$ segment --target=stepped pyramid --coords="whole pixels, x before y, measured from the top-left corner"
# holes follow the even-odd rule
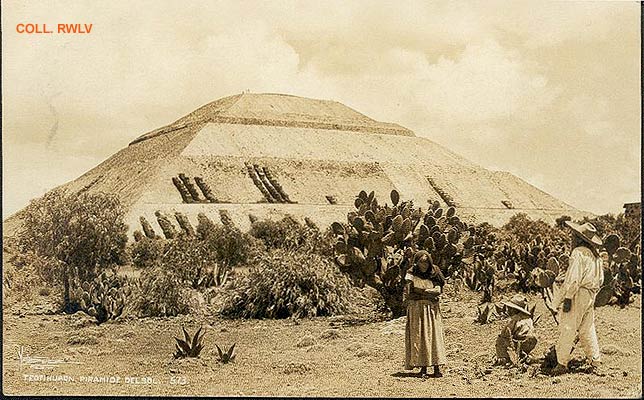
[[[418,137],[410,130],[393,123],[378,122],[338,102],[312,99],[280,94],[257,94],[243,93],[209,103],[171,124],[138,137],[125,148],[77,179],[62,186],[72,191],[104,191],[118,194],[128,211],[127,218],[131,233],[142,229],[141,216],[158,235],[162,233],[157,216],[162,215],[179,230],[177,212],[185,215],[194,227],[197,223],[197,215],[202,212],[217,222],[223,209],[242,230],[250,226],[249,213],[261,218],[279,218],[287,213],[299,218],[309,217],[324,228],[334,221],[344,221],[359,191],[374,191],[381,203],[388,201],[391,189],[398,189],[403,200],[411,199],[423,209],[436,199],[444,206],[454,205],[462,219],[469,222],[488,222],[499,227],[518,211],[549,222],[564,214],[578,217],[585,214],[509,173],[488,171],[426,138]]]

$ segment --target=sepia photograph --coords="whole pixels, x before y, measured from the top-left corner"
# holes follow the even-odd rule
[[[129,2],[2,0],[2,394],[12,396],[298,397],[497,398],[642,398],[642,212],[642,4],[635,1],[447,1],[145,0]]]

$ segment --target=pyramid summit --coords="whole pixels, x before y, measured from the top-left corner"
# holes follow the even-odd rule
[[[243,93],[214,101],[166,126],[137,137],[129,145],[77,179],[62,186],[73,192],[107,192],[117,194],[126,208],[130,232],[143,229],[142,222],[161,235],[160,218],[170,222],[179,230],[179,219],[186,217],[194,227],[201,212],[216,221],[223,211],[242,229],[250,227],[249,214],[262,218],[279,218],[287,214],[300,218],[308,217],[324,228],[334,221],[344,221],[360,191],[374,191],[381,203],[388,201],[391,190],[396,189],[404,200],[411,199],[423,209],[436,200],[443,206],[455,206],[463,220],[474,223],[488,222],[499,227],[518,211],[549,222],[564,214],[577,218],[587,215],[509,173],[490,171],[397,124],[377,121],[335,101],[312,99],[288,95]]]
[[[369,133],[390,134],[410,136],[414,136],[413,132],[396,124],[379,122],[372,119],[340,103],[334,101],[313,99],[281,94],[256,94],[242,93],[214,101],[198,109],[168,126],[143,135],[132,142],[132,144],[187,126],[208,123],[223,123],[249,125],[275,126],[341,130]]]

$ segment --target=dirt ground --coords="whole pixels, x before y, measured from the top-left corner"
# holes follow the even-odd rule
[[[97,326],[83,314],[67,315],[51,315],[47,305],[48,297],[41,296],[31,305],[5,304],[3,331],[3,393],[13,395],[119,395],[342,396],[442,397],[641,397],[641,297],[624,309],[608,306],[597,309],[596,322],[604,364],[602,370],[605,376],[581,373],[552,377],[541,374],[536,363],[527,372],[492,366],[495,339],[506,320],[497,320],[485,325],[474,323],[478,294],[467,291],[461,300],[444,296],[441,305],[444,320],[448,359],[443,378],[422,379],[403,369],[405,319],[352,325],[351,319],[337,317],[308,320],[255,320],[233,321],[207,317],[149,318],[107,323]],[[207,328],[206,347],[199,359],[173,360],[174,336],[179,336],[183,325],[192,332],[202,324]],[[539,341],[534,354],[540,357],[556,341],[556,326],[539,298],[535,296],[531,298],[543,315],[536,328]],[[237,351],[236,361],[229,364],[218,364],[215,344],[226,346],[235,343]],[[27,357],[66,361],[48,369],[34,369]],[[581,351],[576,348],[574,356],[581,357]],[[22,362],[19,354],[22,346]]]

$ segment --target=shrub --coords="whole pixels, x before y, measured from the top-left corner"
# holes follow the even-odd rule
[[[221,265],[224,269],[228,269],[238,265],[246,263],[256,245],[252,237],[233,225],[223,225],[215,224],[201,213],[197,227],[197,238],[202,242],[206,256],[211,260]]]
[[[64,287],[63,298],[65,310],[69,312],[70,300],[70,279],[75,277],[82,281],[90,281],[107,268],[124,260],[127,240],[127,227],[124,222],[124,211],[115,195],[100,193],[71,194],[60,190],[55,190],[32,202],[24,209],[21,229],[18,234],[19,244],[21,251],[30,251],[38,256],[50,260],[53,266],[58,264],[62,271],[60,275]]]
[[[202,214],[199,218],[196,235],[181,233],[171,240],[142,238],[131,246],[131,255],[134,265],[138,267],[151,268],[158,267],[171,274],[178,284],[183,287],[187,285],[195,289],[204,287],[217,286],[224,284],[233,267],[247,261],[253,249],[253,238],[233,226],[215,224]]]
[[[22,252],[18,251],[9,258],[9,262],[13,265],[20,274],[25,275],[26,280],[37,286],[46,285],[54,287],[61,287],[62,283],[63,263],[57,260],[38,255],[32,251],[26,251]]]
[[[306,224],[301,223],[291,216],[289,215],[277,221],[267,219],[259,221],[252,222],[251,228],[249,234],[255,238],[260,240],[268,250],[275,249],[283,249],[297,251],[312,252],[329,257],[333,256],[333,236],[330,230],[322,233],[319,228],[310,222]]]
[[[36,269],[33,265],[27,265],[18,269],[15,265],[8,263],[3,265],[3,300],[6,301],[4,295],[8,298],[14,299],[19,302],[25,302],[32,301],[35,297],[36,291],[33,289],[42,286],[42,282],[38,277]]]
[[[182,234],[167,244],[160,260],[161,267],[175,275],[181,284],[187,283],[193,288],[219,286],[225,283],[233,267],[247,262],[254,246],[252,237],[242,232],[236,226],[215,224],[203,216],[197,227],[197,236],[190,236]]]
[[[167,241],[162,239],[151,239],[147,237],[141,237],[140,240],[132,244],[130,248],[130,257],[134,266],[140,268],[150,268],[159,265],[162,256],[167,245]]]
[[[345,313],[351,309],[351,304],[357,297],[356,290],[344,275],[339,272],[330,262],[316,254],[294,252],[278,249],[258,256],[256,260],[257,266],[252,267],[248,275],[233,283],[221,312],[223,316],[242,318],[277,318],[326,316]]]
[[[187,284],[194,288],[202,286],[211,286],[206,281],[216,262],[216,258],[207,252],[207,249],[203,242],[193,237],[187,236],[182,234],[168,243],[166,250],[159,261],[162,268],[175,276],[178,280],[179,284],[183,286]]]
[[[144,270],[140,278],[140,289],[136,307],[139,311],[139,314],[144,317],[173,316],[181,314],[187,314],[190,310],[190,298],[188,290],[182,286],[177,277],[169,271],[159,267],[155,267]]]
[[[565,232],[550,225],[542,220],[532,220],[526,213],[517,213],[511,217],[509,221],[500,229],[503,234],[510,235],[514,237],[519,242],[527,242],[537,235],[545,238],[551,238],[554,240],[561,240],[568,241],[568,236]]]
[[[291,216],[287,216],[277,221],[267,219],[254,222],[251,226],[249,233],[254,237],[261,240],[268,249],[289,249],[296,250],[304,241],[303,234],[303,226]]]

